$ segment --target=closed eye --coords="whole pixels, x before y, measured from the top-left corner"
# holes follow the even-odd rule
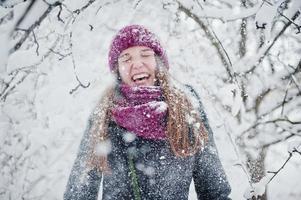
[[[149,57],[154,55],[154,52],[150,51],[146,52],[145,52],[140,55],[143,57]]]
[[[131,57],[129,56],[124,56],[120,58],[120,61],[123,63],[127,63],[131,61]]]
[[[130,60],[132,59],[128,58],[122,61],[122,62],[126,63],[129,62],[130,62]]]

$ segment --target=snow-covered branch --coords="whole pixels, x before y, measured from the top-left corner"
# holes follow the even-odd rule
[[[60,2],[56,2],[53,4],[48,5],[48,8],[43,12],[41,14],[36,21],[27,28],[22,30],[24,33],[22,37],[19,40],[14,46],[13,48],[9,50],[9,54],[11,54],[18,50],[23,44],[27,39],[32,31],[42,23],[42,22],[54,8],[62,4]],[[32,7],[33,8],[34,3],[31,3],[28,10],[26,10],[24,14],[21,18],[16,25],[16,26],[14,29],[14,31],[18,31],[19,29],[19,27],[18,27],[21,23],[26,17],[26,16]],[[31,1],[34,2],[36,1]]]
[[[294,153],[300,154],[301,156],[301,145],[300,141],[298,142],[294,142],[294,145],[290,145],[288,150],[288,154],[289,154],[287,158],[277,171],[267,171],[268,174],[272,174],[272,176],[271,177],[267,175],[268,176],[263,177],[258,183],[252,183],[254,184],[250,187],[246,189],[244,196],[247,199],[256,199],[261,196],[264,195],[267,186],[285,167],[291,159],[292,158]]]

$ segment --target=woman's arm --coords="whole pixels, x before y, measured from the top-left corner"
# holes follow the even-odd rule
[[[88,155],[90,146],[90,131],[92,124],[92,117],[89,117],[88,124],[85,131],[81,141],[76,159],[72,168],[64,195],[64,200],[97,200],[101,179],[101,173],[95,169],[91,170],[87,166],[87,162],[89,157]]]
[[[228,183],[226,175],[218,155],[218,152],[214,140],[212,130],[210,126],[205,112],[204,111],[203,106],[198,95],[191,86],[188,86],[193,94],[198,100],[199,104],[199,110],[201,114],[201,118],[204,124],[204,125],[208,132],[208,142],[204,149],[196,154],[196,157],[194,167],[193,176],[195,187],[196,192],[199,200],[226,200],[231,199],[227,196],[230,194],[231,190],[229,183]]]

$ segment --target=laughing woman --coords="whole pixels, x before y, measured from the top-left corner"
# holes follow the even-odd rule
[[[103,95],[90,116],[85,132],[80,145],[78,154],[72,169],[64,196],[64,200],[97,200],[102,179],[102,200],[128,200],[133,199],[138,200],[142,199],[151,200],[155,199],[170,200],[187,200],[189,195],[189,187],[193,179],[198,199],[202,200],[229,199],[230,187],[216,150],[212,132],[198,95],[191,86],[178,84],[171,79],[168,72],[169,65],[165,52],[156,36],[143,26],[137,25],[132,25],[122,28],[113,39],[109,53],[109,66],[116,79],[115,85],[109,87]]]

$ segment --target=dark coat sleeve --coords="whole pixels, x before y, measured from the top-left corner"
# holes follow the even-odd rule
[[[92,117],[90,117],[79,147],[78,153],[72,168],[66,188],[64,195],[64,200],[97,200],[101,179],[101,173],[94,169],[89,169],[87,166],[88,155],[90,140],[90,131],[92,124]]]
[[[231,199],[227,196],[230,194],[231,190],[229,183],[228,183],[226,175],[218,155],[217,149],[215,144],[211,127],[209,125],[207,117],[200,99],[198,95],[191,86],[189,86],[190,90],[193,94],[194,97],[198,99],[199,105],[199,110],[201,114],[201,118],[204,124],[204,125],[208,132],[208,142],[203,150],[198,152],[196,155],[194,166],[193,174],[193,178],[198,199],[201,200],[226,200]]]

